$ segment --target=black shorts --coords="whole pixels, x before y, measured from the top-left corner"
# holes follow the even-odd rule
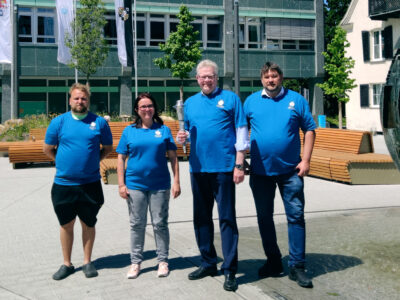
[[[54,183],[52,187],[51,194],[54,210],[61,226],[73,221],[77,215],[87,226],[94,227],[97,221],[96,217],[104,201],[104,197],[100,180],[95,182],[87,184],[74,186],[69,186],[59,185]]]

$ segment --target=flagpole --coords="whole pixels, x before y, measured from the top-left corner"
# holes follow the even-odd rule
[[[12,54],[11,65],[11,112],[10,110],[11,115],[11,119],[14,119],[14,102],[15,94],[16,94],[14,90],[15,88],[15,69],[14,71],[15,65],[15,38],[14,23],[15,25],[14,10],[14,3],[15,2],[11,1],[10,9],[11,27],[12,36],[11,45],[12,46],[11,51]]]
[[[134,0],[134,29],[133,33],[134,45],[134,63],[135,81],[135,98],[137,98],[138,94],[138,85],[137,66],[137,27],[136,4],[136,0]]]
[[[74,46],[76,43],[76,26],[77,28],[76,23],[76,0],[74,0],[73,4],[74,16],[74,25],[75,23],[74,30]],[[75,74],[75,83],[78,83],[78,71],[76,67],[74,68]]]

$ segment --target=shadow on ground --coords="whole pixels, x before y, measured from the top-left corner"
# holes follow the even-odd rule
[[[311,278],[315,278],[324,274],[341,271],[350,268],[363,264],[362,260],[356,257],[332,254],[310,253],[306,255],[307,265],[307,273]],[[244,274],[238,276],[238,283],[243,284],[255,282],[259,280],[258,275],[258,270],[266,261],[262,259],[248,259],[239,261],[239,274]],[[282,260],[284,267],[284,275],[281,277],[288,275],[288,264],[289,256],[284,256]]]

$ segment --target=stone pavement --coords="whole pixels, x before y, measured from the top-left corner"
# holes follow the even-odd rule
[[[97,234],[93,255],[94,262],[99,271],[99,277],[86,279],[80,269],[83,260],[80,225],[75,226],[75,242],[73,252],[73,262],[78,269],[76,273],[64,280],[58,282],[51,279],[52,275],[62,263],[58,223],[51,206],[50,191],[55,168],[42,166],[13,170],[7,158],[0,158],[0,267],[0,299],[218,299],[400,299],[400,185],[353,186],[312,178],[305,178],[308,271],[314,282],[314,289],[304,289],[288,279],[287,275],[277,278],[257,279],[257,270],[264,260],[255,214],[255,210],[247,177],[245,182],[237,187],[237,213],[240,236],[239,241],[239,269],[238,276],[239,288],[236,294],[222,290],[223,276],[189,282],[186,275],[199,265],[200,260],[193,232],[191,195],[187,162],[181,162],[182,196],[170,201],[170,259],[171,275],[166,278],[157,278],[155,245],[151,225],[147,229],[145,247],[145,260],[142,265],[143,271],[137,279],[127,280],[125,276],[129,263],[129,223],[126,203],[118,195],[116,186],[103,186],[106,201],[98,216]],[[278,239],[285,264],[287,260],[287,230],[281,198],[278,194],[275,207]],[[222,258],[217,220],[215,242],[218,254]],[[375,148],[385,151],[385,147],[375,142]]]

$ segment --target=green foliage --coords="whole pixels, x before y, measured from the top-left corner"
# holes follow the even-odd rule
[[[0,136],[0,140],[10,141],[14,141],[23,140],[27,138],[29,134],[29,130],[32,128],[46,128],[49,124],[51,120],[55,115],[48,116],[43,114],[38,115],[32,115],[26,116],[20,120],[10,120],[5,122],[5,130]]]
[[[200,43],[197,39],[199,32],[194,30],[194,26],[190,23],[195,20],[188,8],[184,5],[181,5],[179,14],[177,16],[179,23],[176,31],[171,33],[165,44],[159,44],[160,49],[166,54],[162,57],[154,59],[154,64],[158,66],[161,69],[170,69],[172,76],[181,79],[189,78],[189,74],[195,66],[201,57]],[[183,95],[183,87],[181,83],[181,98]]]
[[[301,88],[308,88],[308,84],[306,79],[288,79],[284,78],[283,82],[283,86],[288,89],[290,89],[299,93],[301,92]]]
[[[89,81],[89,77],[96,72],[98,67],[102,65],[107,57],[108,53],[108,48],[103,33],[103,29],[107,22],[105,18],[105,10],[103,2],[100,0],[80,0],[81,7],[77,9],[76,18],[72,25],[73,32],[76,32],[76,41],[74,41],[74,36],[66,35],[65,40],[66,45],[70,48],[72,60],[68,67],[79,69],[78,70],[86,75],[87,82]]]
[[[350,46],[350,45],[346,38],[346,31],[340,27],[336,27],[335,35],[330,44],[328,43],[327,52],[321,52],[325,58],[325,63],[324,68],[330,77],[323,83],[317,85],[324,90],[325,94],[333,96],[337,101],[347,103],[349,100],[347,93],[357,85],[354,84],[355,80],[350,78],[351,70],[354,66],[355,61],[350,57],[346,57],[346,48]]]
[[[351,0],[324,0],[324,13],[325,45],[329,44],[329,43],[333,38],[335,34],[335,30],[346,13]]]

